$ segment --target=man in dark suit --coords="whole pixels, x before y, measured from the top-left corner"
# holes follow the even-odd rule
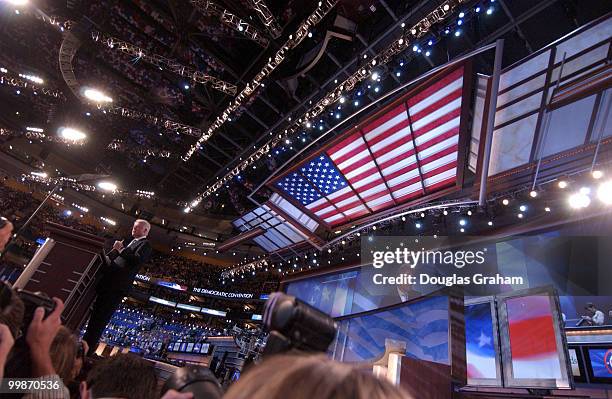
[[[102,277],[96,287],[97,295],[89,321],[87,330],[83,338],[90,346],[90,354],[94,353],[98,342],[105,328],[121,301],[127,294],[141,265],[149,260],[152,252],[152,248],[147,236],[150,230],[150,224],[145,220],[139,219],[134,222],[132,230],[132,240],[115,241],[112,250],[104,256],[104,263],[101,269]]]

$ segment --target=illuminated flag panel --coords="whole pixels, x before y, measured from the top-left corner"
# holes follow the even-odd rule
[[[301,205],[310,214],[332,227],[341,225],[379,211],[384,210],[456,185],[459,154],[459,137],[461,118],[464,77],[464,68],[460,67],[416,92],[403,102],[377,118],[346,133],[343,137],[316,153],[297,167],[276,179],[272,184],[276,190],[296,205]]]

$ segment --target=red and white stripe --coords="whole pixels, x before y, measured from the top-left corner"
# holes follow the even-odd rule
[[[456,178],[459,130],[463,81],[463,69],[461,68],[410,98],[406,105],[402,105],[365,127],[364,131],[366,139],[395,200],[400,203],[453,184]],[[410,110],[410,120],[406,111]],[[411,126],[414,133],[414,138],[411,133]],[[421,181],[421,172],[425,180]]]

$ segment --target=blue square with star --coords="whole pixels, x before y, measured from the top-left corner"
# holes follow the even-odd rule
[[[296,200],[305,206],[320,199],[321,195],[303,176],[295,172],[286,176],[277,182],[276,186],[288,194],[292,198]]]
[[[335,192],[348,187],[348,183],[340,171],[335,168],[330,158],[325,154],[319,154],[319,155],[306,163],[300,168],[300,172],[307,177],[309,181],[316,185],[319,190],[327,196]]]

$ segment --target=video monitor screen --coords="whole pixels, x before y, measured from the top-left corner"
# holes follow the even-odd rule
[[[203,343],[200,352],[202,354],[206,354],[208,353],[210,344],[206,343]]]
[[[191,343],[188,343],[186,348],[186,352],[192,352],[194,347],[194,343],[190,342]]]
[[[201,347],[202,344],[200,343],[196,343],[194,346],[193,352],[198,353],[200,353]]]
[[[487,302],[465,305],[466,350],[467,374],[469,385],[501,385],[501,380],[499,374],[499,365],[497,361],[497,346],[496,338],[497,332],[494,328],[495,322],[491,302]]]
[[[546,288],[539,288],[509,294],[503,298],[498,297],[498,312],[500,319],[500,341],[501,353],[511,355],[502,357],[505,386],[510,387],[562,389],[571,388],[572,382],[571,371],[566,348],[564,345],[560,307],[554,290]]]
[[[588,353],[591,376],[591,380],[594,382],[612,383],[612,347],[608,348],[588,348]]]
[[[170,342],[167,347],[167,350],[172,351],[174,347],[174,342]]]
[[[180,348],[179,351],[184,352],[185,352],[187,344],[188,343],[184,342],[180,344]]]
[[[176,342],[174,345],[174,351],[178,351],[180,347],[180,342]]]

